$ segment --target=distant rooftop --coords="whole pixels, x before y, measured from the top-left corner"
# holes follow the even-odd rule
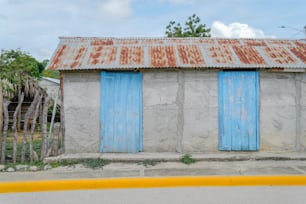
[[[60,84],[60,80],[53,78],[45,77],[43,77],[41,78],[51,82],[58,84]]]
[[[108,38],[86,37],[60,37],[60,41],[48,65],[49,69],[64,70],[83,70],[92,69],[105,70],[120,69],[118,70],[145,68],[228,68],[281,68],[306,69],[306,42],[302,40],[264,39],[232,39],[210,38]]]

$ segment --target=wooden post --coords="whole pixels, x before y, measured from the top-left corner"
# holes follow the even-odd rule
[[[24,93],[21,93],[21,96],[18,96],[18,104],[15,110],[13,117],[13,122],[12,131],[14,132],[13,145],[13,163],[16,163],[17,153],[17,148],[18,132],[18,127],[17,125],[18,121],[17,117],[20,111],[24,98]]]
[[[2,148],[1,149],[2,143],[2,139],[3,123],[3,93],[2,84],[2,80],[0,77],[0,151]],[[1,156],[1,151],[0,154]]]
[[[33,138],[35,130],[37,120],[39,113],[39,109],[41,104],[42,96],[43,98],[42,94],[39,98],[37,104],[36,102],[36,106],[33,118],[33,122],[32,122],[29,141],[30,145],[30,161],[32,164],[33,160]]]
[[[50,127],[47,141],[47,146],[49,146],[51,136],[53,128],[54,121],[56,113],[57,102],[59,93],[59,89],[56,97],[54,101],[52,115]]]
[[[32,102],[25,115],[24,119],[23,136],[22,150],[21,155],[21,162],[24,162],[25,160],[26,149],[27,137],[27,130],[29,119],[33,113],[34,111],[34,109],[39,98],[39,93],[37,90],[34,98]]]
[[[61,109],[60,113],[61,123],[61,132],[62,136],[61,141],[61,152],[62,154],[65,153],[65,122],[64,105],[64,72],[60,72],[60,81],[61,97]]]
[[[42,139],[41,152],[40,159],[42,160],[46,155],[48,147],[47,144],[47,132],[48,114],[48,110],[50,103],[51,98],[48,95],[45,99],[43,107],[42,116],[42,123],[41,128],[42,126]]]
[[[59,137],[60,127],[60,123],[55,123],[54,128],[54,136],[52,146],[53,146],[52,149],[52,154],[53,156],[57,156],[58,154],[58,143]]]
[[[5,162],[5,157],[6,145],[6,141],[8,133],[9,119],[8,107],[11,102],[11,101],[4,100],[3,102],[3,106],[4,122],[3,133],[2,138],[1,155],[1,164],[4,164]]]

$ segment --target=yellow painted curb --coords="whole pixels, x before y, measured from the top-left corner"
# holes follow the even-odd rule
[[[67,180],[53,180],[31,181],[5,182],[0,182],[0,193],[32,192],[47,191],[79,190],[109,189],[124,188],[151,188],[174,187],[178,187],[221,186],[302,186],[300,185],[306,186],[306,176],[207,176],[205,177],[173,177],[141,178],[122,178],[100,179],[89,179]]]

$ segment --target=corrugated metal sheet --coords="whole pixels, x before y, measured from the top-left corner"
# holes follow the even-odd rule
[[[60,42],[48,65],[49,69],[66,70],[99,69],[124,69],[147,68],[283,68],[306,69],[306,42],[302,40],[257,39],[229,39],[207,38],[129,38],[122,39],[116,38],[92,38],[70,37],[61,37]]]

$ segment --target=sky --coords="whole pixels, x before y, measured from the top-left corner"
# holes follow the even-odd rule
[[[0,0],[0,50],[20,49],[28,53],[40,61],[51,57],[59,41],[58,36],[81,37],[165,37],[166,27],[170,21],[175,21],[183,25],[192,14],[199,16],[202,23],[211,29],[212,37],[235,38],[267,38],[300,39],[305,38],[304,27],[306,23],[306,0],[300,0],[180,0]],[[280,26],[287,26],[281,29]]]

